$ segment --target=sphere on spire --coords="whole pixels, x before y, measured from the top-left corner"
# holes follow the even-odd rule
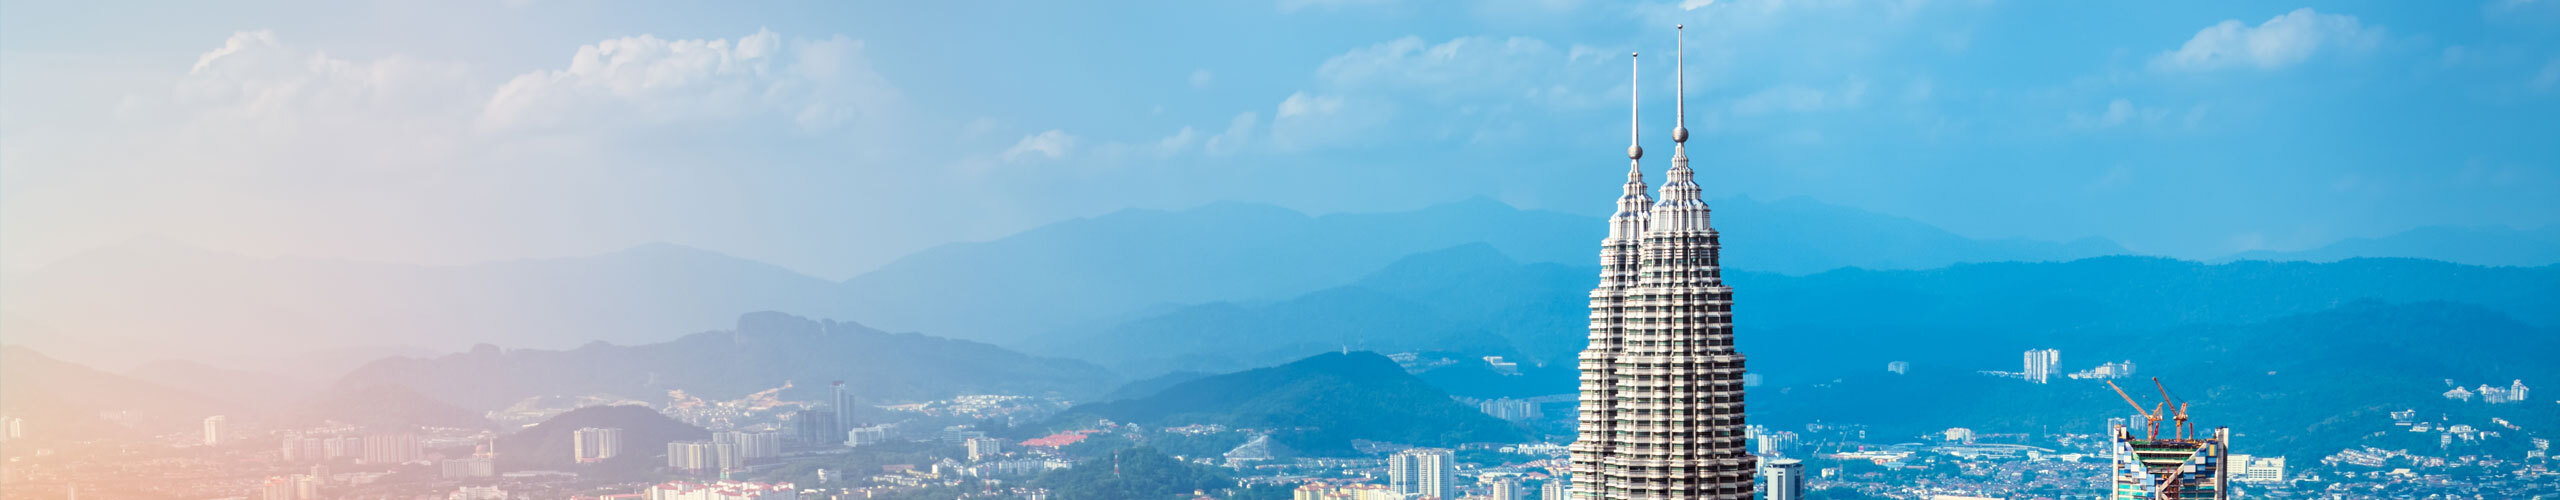
[[[1628,157],[1632,160],[1641,159],[1643,152],[1642,148],[1636,145],[1632,145],[1627,149]]]

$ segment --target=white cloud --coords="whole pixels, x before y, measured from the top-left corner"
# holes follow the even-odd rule
[[[1187,80],[1190,86],[1194,88],[1207,88],[1214,82],[1214,74],[1210,71],[1206,69],[1197,69],[1189,75]]]
[[[1288,119],[1332,115],[1342,110],[1343,100],[1340,96],[1312,96],[1304,92],[1298,92],[1290,95],[1277,106],[1276,118],[1284,120]]]
[[[2154,68],[2175,71],[2202,71],[2242,67],[2269,70],[2287,67],[2305,62],[2326,47],[2353,50],[2369,48],[2379,43],[2380,29],[2364,27],[2354,16],[2319,13],[2309,8],[2302,8],[2271,19],[2252,28],[2238,20],[2227,20],[2200,31],[2178,49],[2162,53],[2152,60]]]
[[[2104,110],[2096,114],[2072,113],[2068,118],[2074,127],[2086,129],[2098,129],[2111,128],[2132,123],[2146,124],[2155,123],[2168,116],[2170,112],[2164,109],[2138,106],[2128,99],[2119,98],[2110,101]],[[2205,107],[2190,108],[2187,121],[2201,120]]]
[[[1188,150],[1192,145],[1200,140],[1200,135],[1193,127],[1185,126],[1174,134],[1159,140],[1156,145],[1156,150],[1159,155],[1168,156]]]
[[[731,119],[761,114],[781,117],[809,129],[832,127],[858,115],[883,108],[895,93],[864,59],[861,42],[844,38],[788,41],[768,30],[735,39],[667,40],[648,35],[606,40],[580,47],[563,69],[523,73],[499,87],[484,106],[483,126],[493,130],[524,129],[627,123],[663,123],[710,119]]]
[[[1250,143],[1259,126],[1259,118],[1257,113],[1247,111],[1232,117],[1227,130],[1209,138],[1203,143],[1203,152],[1213,156],[1221,156],[1233,154],[1241,150]]]
[[[1625,55],[1583,48],[1563,49],[1534,38],[1463,37],[1432,45],[1417,37],[1409,36],[1345,52],[1322,63],[1315,73],[1321,85],[1338,90],[1419,92],[1422,97],[1446,101],[1524,98],[1568,106],[1597,96],[1595,91],[1623,84]]]
[[[1056,159],[1068,155],[1078,142],[1078,138],[1062,130],[1053,129],[1024,137],[1001,154],[1005,161],[1020,161],[1035,155],[1049,159]]]

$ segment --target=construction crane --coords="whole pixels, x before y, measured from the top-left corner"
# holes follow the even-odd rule
[[[2188,425],[2187,403],[2175,401],[2158,377],[2151,377],[2161,394],[2164,408],[2175,407],[2175,412],[2172,417],[2175,425],[2175,438],[2182,441],[2189,439],[2191,431]]]
[[[2129,404],[2135,408],[2138,414],[2144,416],[2146,423],[2148,440],[2157,440],[2165,408],[2156,408],[2147,410],[2132,398],[2119,386],[2109,380],[2104,382]]]

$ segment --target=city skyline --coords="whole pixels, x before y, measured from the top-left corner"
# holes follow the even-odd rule
[[[1698,500],[2521,498],[2560,495],[2560,399],[2560,205],[2560,0],[2185,2],[2093,5],[1962,0],[1273,0],[1115,4],[528,0],[0,3],[0,498],[1001,500]]]

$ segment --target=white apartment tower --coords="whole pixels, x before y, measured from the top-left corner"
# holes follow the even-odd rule
[[[1602,281],[1590,294],[1590,345],[1580,356],[1579,439],[1571,446],[1571,499],[1690,499],[1749,500],[1753,495],[1756,458],[1747,451],[1744,416],[1744,357],[1735,350],[1731,318],[1732,291],[1720,278],[1720,244],[1685,151],[1685,97],[1671,133],[1675,146],[1659,201],[1648,197],[1640,163],[1642,147],[1630,144],[1628,177],[1601,251]],[[1674,77],[1685,89],[1685,74]]]
[[[622,442],[621,429],[588,427],[573,431],[573,460],[578,463],[588,463],[599,462],[619,456]]]
[[[2024,354],[2023,378],[2031,382],[2041,384],[2048,383],[2058,365],[2058,350],[2051,349],[2028,350]]]
[[[220,415],[206,417],[202,423],[202,443],[207,446],[213,446],[221,444],[225,438],[224,431],[228,417]]]
[[[1448,450],[1416,448],[1399,452],[1389,457],[1390,486],[1393,491],[1413,499],[1436,498],[1446,500],[1456,500],[1453,454]]]

